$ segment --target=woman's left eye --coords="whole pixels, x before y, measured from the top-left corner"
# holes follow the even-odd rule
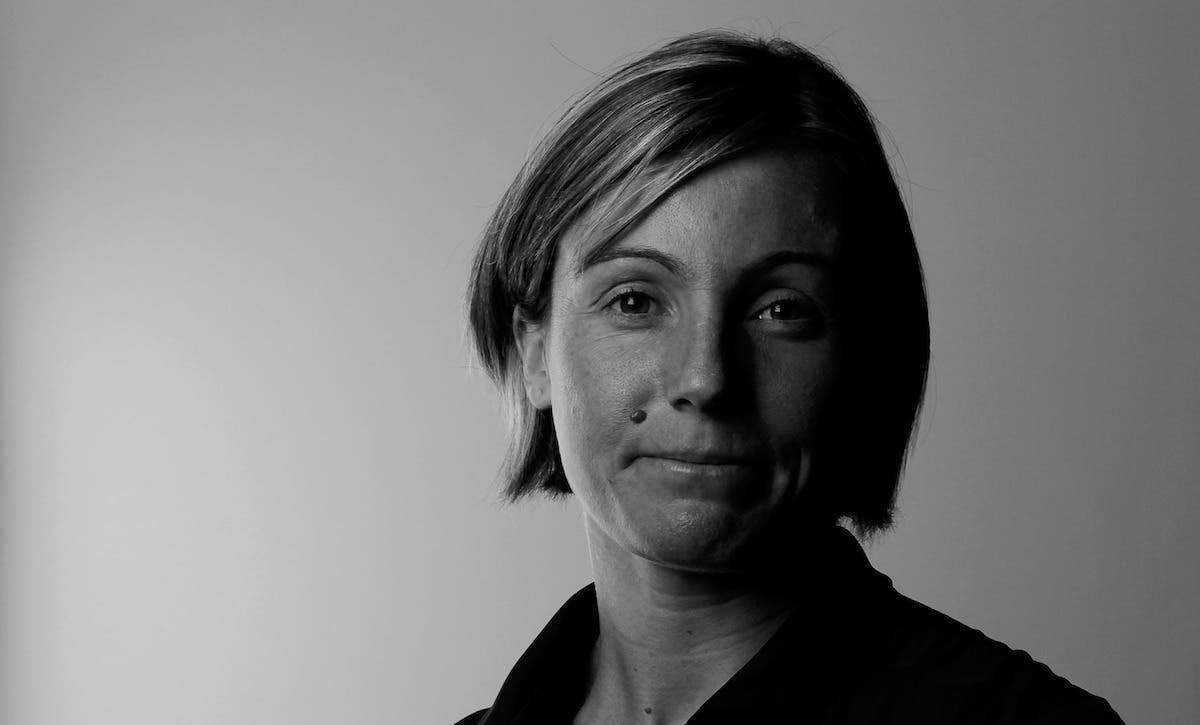
[[[755,315],[755,319],[782,321],[791,321],[812,318],[815,312],[810,304],[798,299],[781,299],[773,302],[759,310]]]
[[[810,299],[802,297],[785,297],[773,301],[757,310],[752,319],[775,323],[769,328],[796,335],[804,339],[818,337],[825,331],[825,319],[820,308]]]

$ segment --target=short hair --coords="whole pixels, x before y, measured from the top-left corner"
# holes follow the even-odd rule
[[[503,394],[510,417],[510,447],[499,477],[509,501],[540,490],[553,496],[571,493],[563,471],[550,410],[538,410],[526,400],[512,321],[515,309],[538,321],[548,309],[556,254],[564,234],[583,223],[597,248],[609,246],[671,192],[698,173],[735,157],[770,149],[814,151],[831,162],[844,190],[837,221],[841,246],[835,268],[845,346],[830,424],[822,434],[807,497],[829,520],[847,519],[864,536],[886,529],[893,521],[896,495],[924,394],[929,362],[929,322],[923,275],[907,211],[871,114],[859,96],[831,66],[807,50],[785,39],[759,39],[725,31],[706,31],[678,38],[616,69],[574,102],[532,153],[491,215],[473,262],[467,304],[472,343],[486,371]]]

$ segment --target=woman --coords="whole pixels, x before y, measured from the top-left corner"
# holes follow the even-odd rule
[[[1031,658],[896,593],[888,578],[872,569],[844,521],[865,538],[890,526],[896,490],[924,390],[929,358],[928,316],[921,270],[907,214],[868,111],[836,72],[807,52],[783,40],[764,42],[726,33],[704,33],[680,39],[619,69],[578,101],[536,150],[494,213],[475,260],[468,305],[474,341],[487,371],[509,398],[514,438],[503,474],[511,499],[538,492],[577,495],[583,510],[595,582],[567,601],[514,667],[491,708],[466,717],[462,723],[736,723],[1121,722],[1103,700],[1078,689]]]

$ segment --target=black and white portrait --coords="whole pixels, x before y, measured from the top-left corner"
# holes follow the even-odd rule
[[[89,2],[11,0],[0,9],[0,722],[13,725],[179,723],[643,723],[1188,723],[1200,720],[1200,348],[1199,123],[1200,11],[1181,3],[718,2]]]

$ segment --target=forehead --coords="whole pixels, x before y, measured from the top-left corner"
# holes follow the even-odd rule
[[[794,251],[834,260],[838,250],[836,221],[841,203],[841,180],[827,159],[815,153],[788,151],[768,151],[727,160],[694,176],[655,205],[646,216],[615,240],[596,242],[581,234],[564,237],[558,263],[564,272],[576,275],[623,248],[647,248],[665,252],[697,267],[736,268],[759,257],[779,251]]]

